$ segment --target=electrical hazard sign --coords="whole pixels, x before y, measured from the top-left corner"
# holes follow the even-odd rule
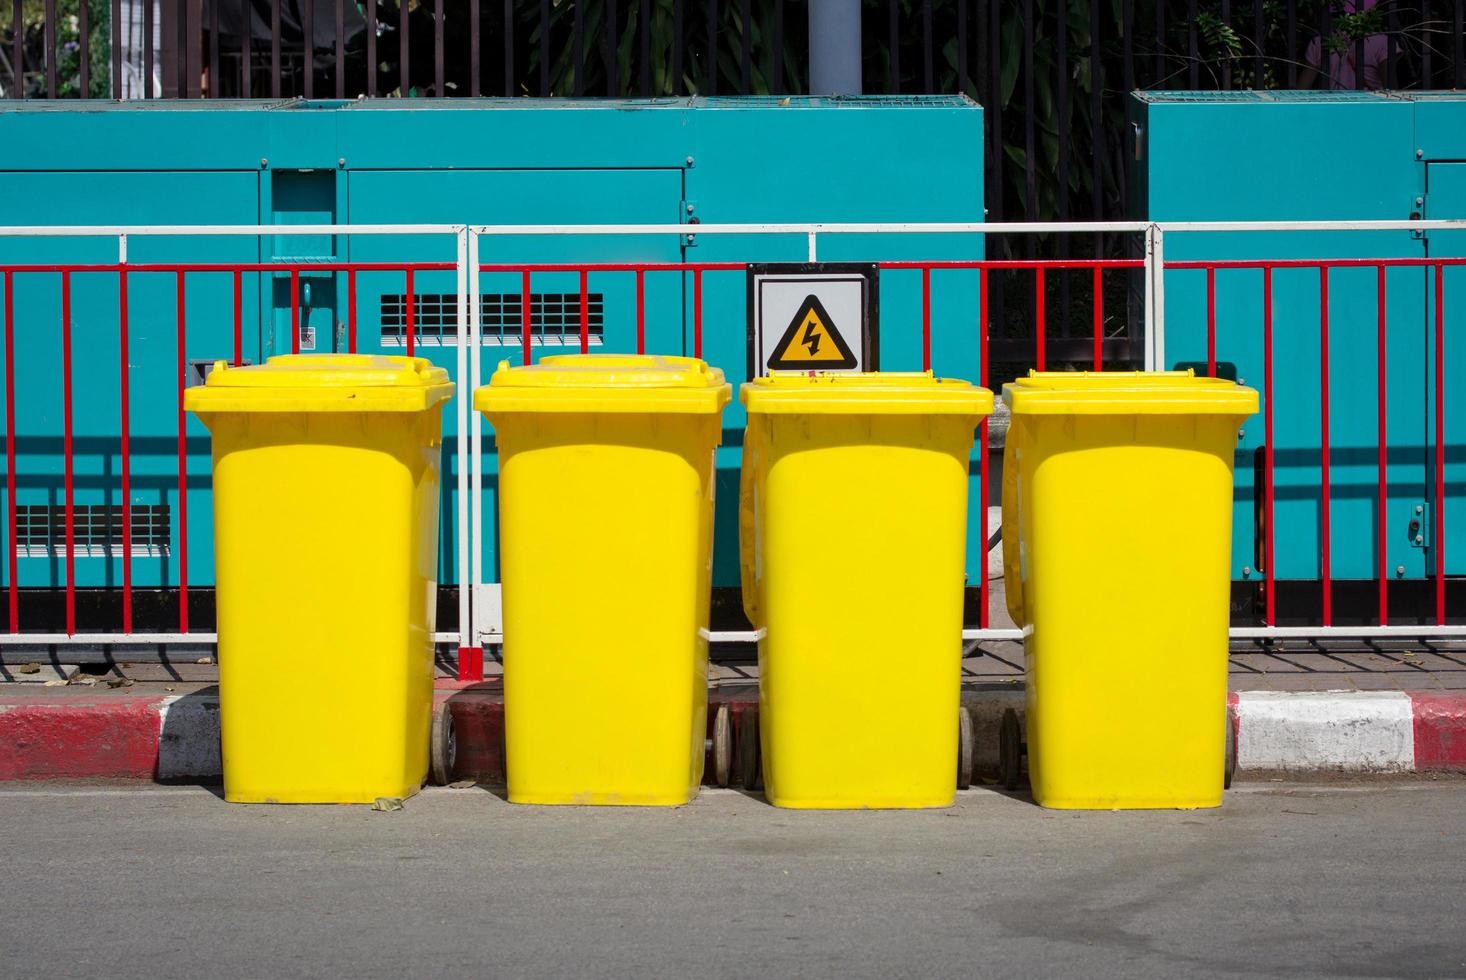
[[[865,263],[786,263],[748,266],[749,378],[765,375],[770,371],[821,371],[846,372],[879,370],[877,354],[878,267]]]
[[[775,347],[767,362],[767,368],[775,370],[851,370],[859,366],[856,357],[816,295],[807,296]]]

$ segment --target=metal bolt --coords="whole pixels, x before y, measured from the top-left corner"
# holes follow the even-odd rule
[[[1419,545],[1423,545],[1423,535],[1417,534],[1415,538],[1415,544]]]
[[[344,168],[346,162],[343,156],[342,158],[338,158],[338,168]]]
[[[1416,159],[1422,159],[1424,156],[1424,149],[1417,149],[1415,152]]]
[[[1250,566],[1244,566],[1243,571],[1244,577],[1248,577],[1252,574],[1252,570]]]
[[[1238,433],[1238,439],[1240,440],[1245,438],[1245,428],[1239,428]]]
[[[1398,565],[1395,570],[1397,577],[1403,577],[1405,573],[1405,567],[1402,565]]]
[[[1414,510],[1417,515],[1423,514],[1423,505],[1416,505]]]
[[[686,209],[687,213],[692,214],[695,210],[695,205],[690,203],[686,205]]]
[[[1237,385],[1246,385],[1246,379],[1239,377],[1237,381]]]
[[[261,168],[266,168],[268,165],[268,159],[262,157],[260,160],[260,164]]]
[[[690,155],[686,157],[686,167],[693,167],[695,163],[694,157]]]
[[[1418,195],[1415,199],[1415,206],[1423,206],[1424,202],[1424,198]]]

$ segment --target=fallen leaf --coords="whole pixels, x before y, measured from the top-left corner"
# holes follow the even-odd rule
[[[447,788],[456,789],[461,789],[476,787],[476,781],[472,779],[464,779],[449,783]]]
[[[23,664],[18,667],[18,673],[25,674],[35,674],[40,672],[40,665],[35,663],[26,663],[28,664]]]
[[[404,805],[401,798],[385,797],[377,797],[372,806],[372,810],[380,812],[392,812],[404,810]]]
[[[196,660],[195,663],[202,665],[208,665],[214,662],[212,657],[204,657]]]
[[[98,678],[92,675],[80,673],[69,679],[68,683],[71,684],[85,686],[93,686],[98,682]]]
[[[132,678],[119,677],[106,680],[108,687],[114,689],[133,686],[135,682]]]
[[[48,687],[66,686],[69,681],[62,679],[52,679],[44,681],[43,686]]]

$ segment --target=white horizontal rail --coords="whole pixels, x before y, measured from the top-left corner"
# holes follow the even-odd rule
[[[89,645],[127,646],[184,645],[216,645],[218,641],[217,632],[200,632],[184,633],[78,633],[74,634],[58,633],[28,633],[0,634],[0,646],[42,646]],[[434,632],[432,636],[434,644],[457,644],[461,638],[458,632]]]
[[[478,234],[539,236],[692,234],[703,235],[790,234],[982,234],[1141,233],[1154,226],[1164,232],[1285,232],[1466,230],[1466,219],[1388,220],[1246,221],[968,222],[785,223],[627,224],[526,224],[504,225],[416,224],[179,225],[0,226],[0,237],[247,236],[290,234],[325,235],[454,235],[469,227]]]
[[[1383,626],[1340,626],[1322,627],[1300,626],[1278,627],[1241,627],[1230,629],[1229,636],[1234,639],[1326,639],[1330,638],[1353,639],[1378,638],[1422,639],[1439,638],[1466,638],[1466,625],[1444,626],[1404,625]]]
[[[420,224],[398,225],[372,224],[353,225],[310,224],[293,225],[151,225],[129,226],[0,226],[0,237],[115,237],[121,235],[132,237],[161,236],[176,237],[289,235],[453,235],[465,229],[465,225]]]
[[[1040,234],[1063,232],[1142,232],[1150,225],[1137,221],[1112,222],[1018,222],[996,223],[971,222],[951,223],[914,222],[858,223],[717,223],[689,224],[534,224],[473,226],[472,231],[488,236],[555,236],[655,235],[660,234],[730,235],[769,234],[805,235],[816,234]]]
[[[1198,221],[1158,222],[1157,226],[1165,232],[1263,232],[1402,231],[1466,230],[1466,219],[1392,219],[1347,221],[1333,220],[1301,221]]]

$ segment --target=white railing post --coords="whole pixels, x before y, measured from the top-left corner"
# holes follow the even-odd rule
[[[469,269],[470,255],[469,232],[466,228],[457,231],[457,315],[455,380],[456,384],[456,425],[457,528],[455,538],[457,545],[457,576],[458,586],[459,650],[473,645],[470,565],[467,550],[467,528],[470,518],[468,468],[469,441],[468,436],[471,390],[465,383],[468,371],[469,297]]]
[[[471,484],[470,531],[469,538],[471,586],[474,603],[474,634],[470,643],[477,648],[482,648],[484,635],[496,637],[502,632],[501,616],[498,602],[485,602],[488,586],[484,583],[483,560],[483,419],[470,405],[468,422]],[[469,362],[470,394],[482,384],[482,340],[480,230],[471,228],[469,234]],[[527,304],[531,299],[525,295],[520,301]]]
[[[1164,230],[1158,226],[1154,226],[1153,245],[1151,260],[1151,268],[1153,279],[1152,297],[1153,301],[1151,333],[1152,341],[1149,346],[1151,363],[1148,369],[1155,370],[1166,370],[1165,339],[1165,286]]]

